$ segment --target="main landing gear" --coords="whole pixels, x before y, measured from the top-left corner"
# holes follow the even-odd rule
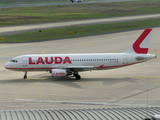
[[[79,72],[74,72],[73,74],[76,78],[77,80],[81,79],[81,76],[77,73]]]
[[[27,79],[27,71],[24,71],[24,79]]]

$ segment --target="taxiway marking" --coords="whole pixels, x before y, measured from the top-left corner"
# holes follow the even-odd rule
[[[33,81],[35,87],[38,93],[41,100],[42,101],[45,108],[48,109],[45,102],[44,101],[40,92],[36,83],[36,82]]]

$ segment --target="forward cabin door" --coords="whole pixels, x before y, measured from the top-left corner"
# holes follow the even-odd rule
[[[128,64],[128,56],[127,55],[123,55],[123,64]]]
[[[28,66],[27,59],[27,57],[23,57],[22,62],[22,66]]]

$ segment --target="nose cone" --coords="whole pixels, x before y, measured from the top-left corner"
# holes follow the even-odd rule
[[[9,69],[10,65],[9,66],[9,62],[8,62],[3,66],[7,69]]]

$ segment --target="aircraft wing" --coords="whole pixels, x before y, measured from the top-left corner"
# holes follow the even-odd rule
[[[67,68],[94,68],[94,66],[67,66]]]
[[[88,71],[94,69],[94,66],[58,66],[55,68],[60,69],[74,69],[76,71]]]
[[[94,66],[68,66],[65,68],[69,69],[73,69],[77,71],[88,71],[94,69]]]

